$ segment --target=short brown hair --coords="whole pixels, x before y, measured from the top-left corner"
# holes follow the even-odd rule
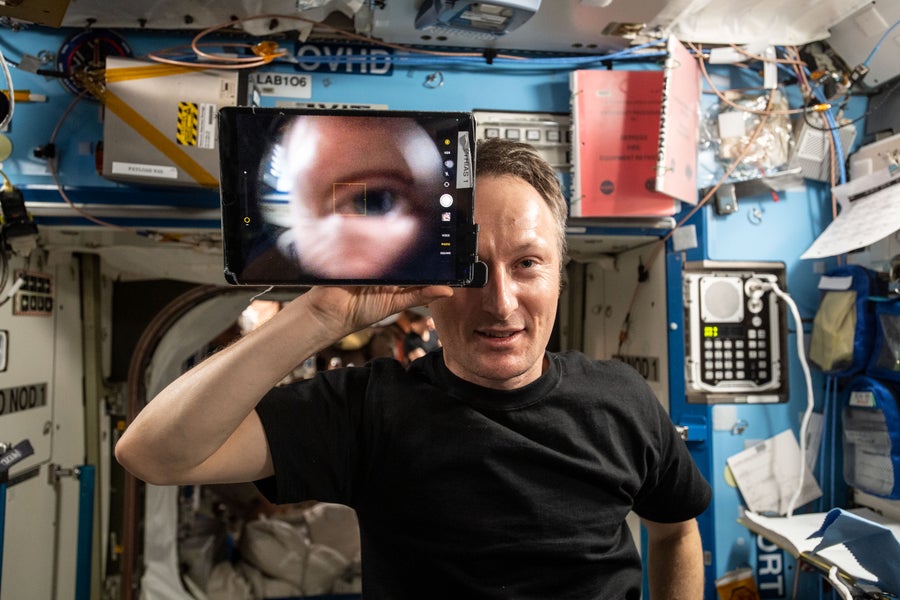
[[[560,260],[562,265],[565,259],[566,249],[566,234],[567,204],[562,193],[557,173],[551,165],[529,144],[496,138],[478,141],[476,152],[476,176],[500,176],[507,175],[520,178],[533,187],[546,202],[558,225]]]

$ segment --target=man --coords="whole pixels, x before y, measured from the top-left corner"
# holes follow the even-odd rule
[[[702,546],[694,518],[707,507],[711,493],[665,413],[637,372],[617,361],[592,361],[578,353],[552,354],[545,350],[556,314],[565,244],[565,205],[553,169],[527,145],[494,140],[479,145],[476,164],[476,219],[480,223],[479,258],[488,265],[489,277],[485,288],[315,288],[295,300],[262,327],[175,381],[141,412],[118,443],[116,457],[137,476],[154,483],[257,481],[258,488],[277,503],[311,499],[343,503],[357,509],[363,552],[363,589],[366,600],[382,598],[638,598],[642,566],[624,519],[632,509],[642,518],[648,533],[651,598],[669,600],[703,598]],[[300,384],[269,390],[302,359],[349,333],[409,307],[428,304],[444,347],[405,368],[392,359],[377,359],[365,367],[332,371]]]

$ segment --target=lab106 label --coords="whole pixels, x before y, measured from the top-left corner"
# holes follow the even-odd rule
[[[262,96],[273,96],[297,98],[312,98],[312,76],[303,74],[267,72],[250,74],[249,81],[253,88]]]
[[[43,407],[47,405],[47,383],[38,383],[0,389],[0,416],[21,412],[27,410]]]

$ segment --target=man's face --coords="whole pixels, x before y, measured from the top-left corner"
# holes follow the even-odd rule
[[[498,389],[514,389],[536,380],[542,373],[544,352],[553,328],[560,288],[560,260],[558,245],[558,228],[549,207],[536,190],[520,178],[509,176],[487,176],[476,179],[476,220],[479,225],[478,254],[488,267],[488,284],[483,288],[461,288],[455,290],[454,296],[433,302],[429,307],[444,347],[444,358],[448,368],[459,377],[482,386]]]

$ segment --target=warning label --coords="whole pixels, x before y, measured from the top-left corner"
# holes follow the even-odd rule
[[[213,150],[216,146],[216,112],[217,108],[215,104],[179,101],[176,128],[176,140],[179,145]]]
[[[177,144],[188,146],[197,146],[197,137],[199,126],[199,106],[197,103],[185,102],[179,102],[176,137]]]

